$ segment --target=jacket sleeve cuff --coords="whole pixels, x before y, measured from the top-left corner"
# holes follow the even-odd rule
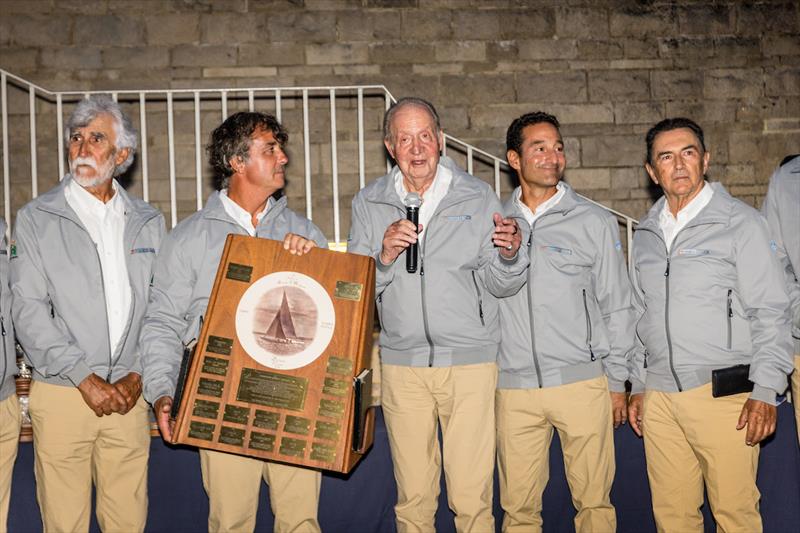
[[[378,253],[375,257],[376,264],[376,268],[382,272],[388,273],[394,265],[394,261],[388,265],[383,263],[380,257],[380,253]]]
[[[774,390],[755,384],[753,390],[750,396],[750,399],[761,401],[769,404],[775,406],[777,406],[776,398],[777,394]]]
[[[626,392],[625,383],[624,381],[620,381],[609,377],[608,380],[608,387],[610,392],[621,393]]]
[[[631,395],[636,394],[644,393],[645,391],[645,387],[644,383],[638,382],[640,381],[631,380]]]
[[[65,373],[66,377],[70,380],[75,387],[76,387],[86,378],[93,373],[92,369],[82,360],[79,360],[73,368],[69,371]]]
[[[498,252],[498,254],[500,258],[501,263],[506,266],[511,266],[516,264],[519,258],[519,248],[511,258],[507,258]]]

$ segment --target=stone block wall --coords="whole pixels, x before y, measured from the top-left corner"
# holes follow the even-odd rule
[[[505,131],[512,118],[538,108],[558,115],[567,143],[568,180],[582,193],[637,218],[653,203],[653,192],[642,167],[645,130],[664,116],[691,116],[705,128],[712,161],[710,175],[748,203],[760,205],[769,175],[785,154],[800,152],[800,4],[789,1],[740,1],[483,0],[1,0],[0,9],[0,67],[47,88],[61,90],[383,84],[396,96],[418,95],[431,99],[441,111],[446,132],[503,157]],[[30,196],[27,117],[13,115],[9,120],[12,196],[15,209]],[[323,141],[312,141],[314,159],[315,218],[330,236],[330,147]],[[38,131],[39,190],[46,190],[56,179],[57,160],[51,153],[55,137],[54,118],[43,113]],[[288,191],[292,205],[302,210],[304,189],[298,107],[284,111],[284,120],[290,125],[295,156]],[[177,157],[181,217],[194,207],[194,139],[178,138],[190,150]],[[382,102],[370,102],[368,178],[382,172],[379,121]],[[343,125],[339,147],[352,155],[355,143],[353,102],[338,110]],[[148,139],[151,164],[167,160],[162,128],[154,125]],[[340,157],[344,195],[358,189],[351,155]],[[164,172],[152,172],[151,198],[166,211]],[[218,110],[205,109],[202,128],[205,134],[219,121]],[[27,110],[27,94],[9,90],[9,101]],[[340,204],[344,236],[349,222],[349,197]],[[175,116],[193,133],[193,114],[188,110]],[[322,136],[328,126],[324,121],[310,126]],[[510,191],[511,180],[504,176],[503,193]],[[134,172],[132,189],[139,186]]]

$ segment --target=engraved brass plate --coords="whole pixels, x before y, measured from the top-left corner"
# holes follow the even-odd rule
[[[232,349],[233,343],[233,339],[223,337],[213,336],[209,336],[206,351],[224,355],[230,355]]]
[[[222,396],[224,385],[224,381],[205,378],[200,378],[198,384],[197,393],[202,395],[218,397]]]
[[[337,281],[336,284],[334,295],[337,298],[355,301],[360,301],[362,296],[363,284],[343,281]]]
[[[284,437],[281,440],[279,454],[297,457],[304,457],[307,443],[303,440]]]
[[[311,420],[306,418],[289,415],[287,414],[284,425],[284,432],[293,433],[302,435],[306,435],[310,434]]]
[[[340,358],[331,356],[328,360],[327,369],[328,373],[348,376],[352,376],[353,372],[353,362],[349,359]]]
[[[261,433],[255,432],[251,432],[250,439],[248,447],[254,449],[271,452],[273,451],[276,438],[275,435]]]
[[[328,463],[332,463],[335,459],[336,453],[335,446],[314,442],[312,445],[312,451],[310,455],[310,459]]]
[[[244,441],[245,429],[234,428],[223,426],[220,431],[218,442],[238,446],[242,446]]]
[[[193,407],[192,416],[213,419],[217,419],[220,405],[219,403],[200,399],[196,399]]]
[[[241,402],[254,403],[265,406],[281,409],[303,410],[308,384],[308,379],[248,368],[242,370],[237,396],[237,401]]]
[[[191,421],[188,436],[192,438],[209,441],[212,441],[215,425],[196,421]]]
[[[249,416],[250,409],[246,407],[242,407],[228,404],[230,405],[226,405],[222,421],[240,424],[247,424]]]
[[[318,411],[318,416],[333,418],[342,418],[345,408],[344,402],[332,400],[321,399]]]
[[[314,439],[338,441],[339,439],[341,429],[339,423],[334,423],[322,421],[316,421],[314,435]]]
[[[227,360],[214,357],[205,356],[203,361],[202,372],[208,374],[213,374],[221,376],[226,376],[229,362]]]
[[[253,268],[252,266],[239,264],[231,262],[229,263],[226,275],[226,278],[249,283],[251,281],[251,277]]]
[[[259,428],[277,431],[279,423],[280,415],[279,413],[256,410],[253,422],[253,426]]]
[[[347,395],[349,387],[349,383],[347,381],[326,377],[324,380],[323,393],[326,394],[343,397]]]

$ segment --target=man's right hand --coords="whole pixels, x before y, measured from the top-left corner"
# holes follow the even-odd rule
[[[399,219],[391,224],[385,231],[380,256],[380,262],[387,266],[393,263],[402,252],[412,244],[418,241],[417,230],[422,232],[422,226],[420,223],[419,228],[415,228],[413,223],[405,219]]]
[[[637,394],[631,394],[628,403],[628,420],[631,427],[636,434],[640,437],[642,437],[643,418],[643,401],[644,393],[639,393]]]
[[[172,437],[174,426],[174,421],[170,419],[170,413],[173,403],[172,397],[167,396],[163,396],[155,402],[153,407],[158,427],[164,440],[168,442],[172,442]]]
[[[97,375],[92,373],[83,380],[77,387],[86,403],[94,412],[99,417],[117,412],[122,413],[127,412],[127,402],[121,393],[112,385],[108,383]]]

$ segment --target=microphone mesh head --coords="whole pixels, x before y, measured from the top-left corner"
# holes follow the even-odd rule
[[[405,207],[419,208],[423,201],[419,194],[415,192],[410,192],[405,196],[404,203]]]

